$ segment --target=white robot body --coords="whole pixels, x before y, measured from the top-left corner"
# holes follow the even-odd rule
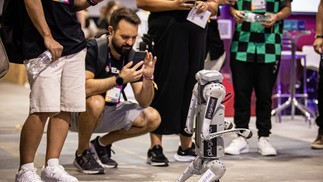
[[[225,116],[224,111],[225,107],[222,102],[226,95],[226,88],[222,85],[223,77],[220,72],[213,70],[201,70],[196,75],[197,82],[194,87],[189,110],[186,123],[186,132],[193,134],[195,131],[195,140],[196,146],[195,151],[197,156],[180,176],[177,181],[180,182],[184,182],[194,174],[201,175],[199,182],[203,182],[218,181],[224,174],[226,169],[223,163],[218,159],[224,155],[224,141],[222,136],[227,133],[237,133],[249,139],[252,135],[251,131],[247,129],[232,129],[233,125],[232,123],[224,120]]]

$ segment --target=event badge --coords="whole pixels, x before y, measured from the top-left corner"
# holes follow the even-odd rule
[[[211,14],[211,12],[209,11],[205,11],[198,14],[195,12],[197,12],[197,8],[192,8],[187,17],[187,20],[190,21],[195,24],[203,28],[205,28],[207,22]]]
[[[119,86],[117,86],[111,89],[106,92],[105,101],[110,103],[117,104],[120,102],[120,97],[122,89],[123,86],[121,85]]]
[[[251,10],[266,10],[266,1],[264,0],[252,0],[251,6]]]

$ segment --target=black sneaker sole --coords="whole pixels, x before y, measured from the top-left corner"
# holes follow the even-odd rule
[[[151,165],[152,166],[164,167],[169,166],[169,163],[167,162],[154,162],[150,160],[152,159],[148,158],[147,159],[147,164]]]
[[[105,173],[104,169],[100,170],[86,170],[82,169],[82,167],[75,161],[74,160],[73,164],[78,170],[84,174],[105,174]]]
[[[187,155],[180,155],[177,153],[173,155],[175,156],[174,157],[176,161],[181,162],[189,162],[193,161],[196,157],[197,156]]]

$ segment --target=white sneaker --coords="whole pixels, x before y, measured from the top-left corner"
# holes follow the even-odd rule
[[[239,155],[241,153],[245,153],[249,152],[249,145],[246,139],[240,136],[239,135],[236,139],[232,140],[231,144],[227,147],[226,147],[224,151],[225,151],[226,154],[235,155]]]
[[[30,169],[26,168],[22,168],[16,173],[16,177],[15,182],[42,182],[41,178],[40,177],[36,172],[36,168]]]
[[[271,145],[269,141],[269,137],[260,137],[258,141],[258,151],[261,155],[266,156],[273,156],[277,155],[277,153],[273,146]]]
[[[50,182],[78,182],[78,180],[74,177],[70,175],[65,171],[63,166],[59,165],[58,159],[51,159],[49,160],[48,161],[48,166],[44,167],[43,168],[41,172],[41,178],[43,181]]]

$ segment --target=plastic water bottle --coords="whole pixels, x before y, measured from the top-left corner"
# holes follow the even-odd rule
[[[24,61],[24,63],[26,67],[28,74],[35,78],[39,75],[40,72],[47,68],[47,67],[52,61],[52,57],[51,53],[47,50],[46,51],[39,55],[37,59],[33,59]]]
[[[249,22],[262,22],[268,19],[268,17],[264,15],[257,14],[250,12],[246,12],[242,15],[244,16],[244,21]]]

